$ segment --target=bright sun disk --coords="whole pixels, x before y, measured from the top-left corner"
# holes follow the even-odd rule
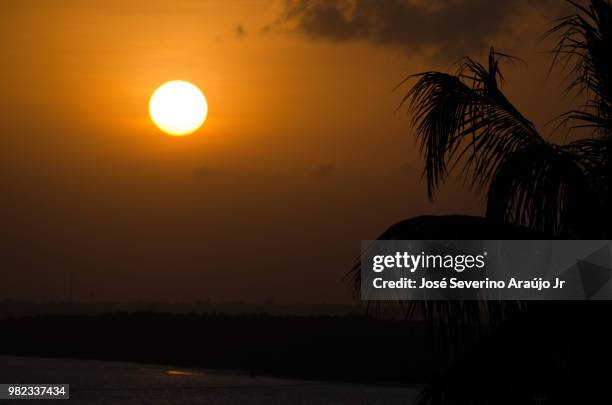
[[[149,104],[149,110],[150,116],[154,124],[162,131],[168,134],[176,136],[181,136],[190,134],[196,131],[203,124],[206,119],[208,111],[208,105],[205,97],[198,87],[189,82],[180,80],[174,80],[166,83],[157,88],[151,97]]]

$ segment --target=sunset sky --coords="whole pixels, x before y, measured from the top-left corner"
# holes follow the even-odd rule
[[[482,58],[490,45],[525,60],[505,65],[505,90],[513,102],[545,133],[564,141],[547,122],[569,107],[571,100],[563,96],[558,72],[547,78],[550,41],[540,39],[553,18],[565,14],[561,1],[415,0],[291,1],[105,0],[4,0],[0,17],[0,48],[2,52],[0,106],[0,176],[2,231],[0,298],[66,300],[67,282],[73,273],[76,299],[188,301],[209,299],[217,301],[350,302],[350,289],[343,277],[359,253],[359,240],[373,238],[396,221],[416,215],[450,213],[483,214],[482,196],[467,191],[459,180],[450,179],[432,203],[427,198],[418,149],[405,112],[396,110],[406,88],[392,90],[407,75],[430,69],[451,70],[453,62],[464,55]],[[189,80],[205,92],[209,105],[208,119],[198,132],[181,138],[165,135],[152,124],[147,109],[150,96],[160,84],[173,79]]]

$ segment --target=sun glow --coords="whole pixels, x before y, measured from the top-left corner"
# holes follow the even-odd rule
[[[149,114],[154,124],[162,131],[170,135],[177,136],[181,136],[191,134],[201,127],[206,119],[208,111],[207,101],[204,95],[198,87],[186,81],[177,80],[170,81],[160,86],[152,95],[149,104]]]

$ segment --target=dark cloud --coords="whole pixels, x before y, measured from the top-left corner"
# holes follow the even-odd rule
[[[239,24],[234,29],[234,33],[237,38],[243,38],[245,35],[246,37],[247,32],[243,25]]]
[[[429,48],[455,55],[462,55],[477,51],[488,45],[487,40],[508,26],[510,19],[532,7],[550,7],[551,19],[556,18],[559,14],[562,2],[555,0],[445,0],[438,1],[393,0],[287,0],[284,13],[275,26],[287,26],[304,34],[309,38],[340,41],[357,40],[366,40],[376,44],[398,46],[410,52],[420,51]]]
[[[337,172],[337,168],[334,164],[328,163],[330,164],[323,164],[317,167],[313,170],[311,172],[312,175],[317,178],[327,178],[332,176]]]

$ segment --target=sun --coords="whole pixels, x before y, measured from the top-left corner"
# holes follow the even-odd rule
[[[154,124],[162,131],[170,135],[177,136],[182,136],[190,134],[200,128],[206,119],[208,111],[208,106],[206,98],[200,89],[190,82],[179,80],[173,80],[165,83],[155,90],[151,97],[149,104],[149,114]]]

